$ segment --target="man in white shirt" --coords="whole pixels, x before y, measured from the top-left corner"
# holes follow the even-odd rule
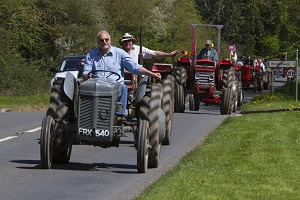
[[[124,50],[131,56],[134,61],[138,62],[138,56],[140,52],[140,46],[136,45],[135,44],[136,40],[131,34],[127,33],[125,33],[119,41],[120,45],[121,45],[123,50]],[[177,55],[180,52],[177,50],[175,50],[169,53],[165,52],[152,50],[147,48],[143,46],[142,49],[142,54],[144,59],[151,59],[154,57],[169,57]]]

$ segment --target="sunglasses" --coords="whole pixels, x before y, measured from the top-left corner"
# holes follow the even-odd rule
[[[98,41],[103,43],[104,41],[105,40],[105,42],[107,42],[111,39],[107,38],[106,38],[104,39],[98,39],[100,40]]]

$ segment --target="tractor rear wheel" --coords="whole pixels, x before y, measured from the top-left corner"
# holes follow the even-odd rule
[[[179,83],[175,83],[174,101],[174,112],[181,113],[183,113],[185,109],[185,99],[184,90],[183,86],[178,84]]]
[[[221,104],[220,111],[222,115],[224,115],[231,114],[232,104],[232,88],[225,88],[223,91],[222,95],[221,96]]]
[[[145,173],[147,169],[148,165],[148,142],[147,137],[149,129],[149,123],[148,121],[144,119],[140,119],[139,123],[138,134],[137,154],[137,169],[139,173]]]
[[[43,118],[43,120],[41,129],[40,144],[40,154],[41,164],[43,169],[50,169],[52,164],[53,158],[53,134],[55,130],[55,122],[51,116],[47,116]]]
[[[186,86],[187,74],[187,70],[183,67],[181,67],[181,84],[182,86]]]
[[[72,150],[73,136],[75,133],[71,133],[70,131],[58,129],[55,138],[54,148],[53,157],[53,163],[58,164],[65,164],[69,163],[70,158]]]
[[[54,81],[51,89],[50,100],[50,105],[48,110],[49,112],[48,113],[56,120],[61,121],[68,111],[70,106],[70,101],[66,95],[63,90],[63,87],[64,79],[56,79],[58,80]]]
[[[223,71],[222,86],[223,91],[221,97],[221,102],[220,113],[224,115],[225,114],[231,114],[232,105],[233,101],[232,94],[232,90],[234,79],[234,71],[232,67],[231,68]]]
[[[241,107],[243,105],[243,101],[244,97],[243,95],[244,95],[242,91],[242,87],[239,93],[238,92],[237,106],[237,107]]]
[[[233,113],[236,113],[237,109],[238,99],[238,91],[237,90],[233,90],[233,94],[234,92],[232,99],[233,97],[232,104],[232,109],[231,109]]]
[[[166,118],[166,131],[164,140],[162,141],[162,145],[169,145],[171,141],[172,124],[173,112],[173,98],[174,78],[172,75],[168,75],[166,79],[164,80],[163,81],[163,89],[162,108],[165,114]]]
[[[149,120],[149,143],[151,147],[149,150],[149,154],[148,165],[149,168],[157,168],[159,163],[160,151],[161,146],[159,142],[159,134],[160,116],[161,112],[160,111],[161,107],[162,91],[162,86],[159,84],[153,84],[149,87],[151,87],[151,95],[149,101],[149,110],[148,114]]]
[[[175,82],[179,84],[179,85],[186,86],[187,75],[187,71],[184,66],[176,66],[174,67],[174,71],[173,75],[174,73]]]
[[[48,111],[48,113],[56,122],[58,124],[63,121],[63,123],[69,123],[73,115],[74,117],[74,109],[72,109],[74,106],[73,102],[68,98],[63,90],[64,79],[58,79],[52,83],[54,84],[51,89],[50,100],[50,105]],[[53,144],[53,163],[62,164],[66,164],[69,162],[72,150],[72,146],[73,140],[75,133],[68,130],[64,130],[62,129],[56,128],[54,135]]]

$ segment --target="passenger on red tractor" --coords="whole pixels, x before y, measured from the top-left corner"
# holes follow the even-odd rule
[[[124,34],[119,41],[120,45],[121,45],[123,50],[124,50],[131,56],[134,61],[138,62],[138,57],[140,50],[140,46],[136,45],[135,44],[136,40],[132,35],[128,33],[124,33]],[[147,48],[143,46],[142,49],[142,54],[144,59],[151,59],[154,57],[169,57],[177,55],[180,52],[177,50],[175,50],[169,53],[165,52],[152,50]]]
[[[201,49],[201,50],[198,55],[197,57],[197,61],[199,59],[207,59],[211,60],[215,62],[218,62],[218,55],[217,51],[213,48],[212,49],[213,45],[212,40],[206,40],[205,44],[205,48]]]

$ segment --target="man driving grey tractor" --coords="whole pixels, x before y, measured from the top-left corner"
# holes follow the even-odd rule
[[[91,78],[108,78],[116,80],[121,83],[121,93],[118,100],[123,104],[122,112],[116,113],[118,116],[118,121],[122,120],[126,113],[127,93],[127,88],[124,82],[124,68],[131,73],[138,75],[140,74],[150,76],[161,79],[160,73],[152,72],[148,70],[134,61],[127,52],[119,48],[115,47],[111,45],[111,38],[108,32],[104,31],[100,31],[97,36],[97,41],[98,47],[91,50],[86,56],[83,67],[83,77],[85,80]],[[104,71],[112,72],[116,72],[114,73],[108,74]]]

